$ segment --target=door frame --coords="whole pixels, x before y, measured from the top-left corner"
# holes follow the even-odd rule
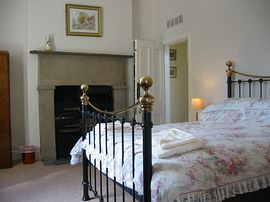
[[[165,98],[164,99],[166,104],[165,107],[165,123],[170,123],[171,121],[171,104],[170,81],[170,60],[169,55],[170,47],[171,45],[187,41],[187,49],[188,77],[188,99],[189,101],[190,89],[190,82],[191,62],[191,57],[190,59],[191,53],[191,35],[190,33],[186,33],[176,37],[165,40],[161,43],[164,45],[164,85],[165,90],[164,94]],[[188,121],[189,119],[189,112],[188,114]]]

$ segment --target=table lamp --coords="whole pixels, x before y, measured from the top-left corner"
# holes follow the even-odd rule
[[[198,121],[198,111],[204,109],[205,107],[204,102],[202,98],[192,98],[191,101],[191,106],[190,104],[191,110],[197,111],[196,112],[196,121]]]

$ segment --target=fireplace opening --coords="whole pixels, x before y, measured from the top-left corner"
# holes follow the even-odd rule
[[[75,86],[68,85],[64,86],[56,86],[54,93],[55,119],[55,129],[56,151],[56,156],[57,160],[62,159],[66,159],[70,157],[69,155],[70,151],[75,144],[82,135],[81,118],[81,104],[80,97],[82,93],[80,87],[81,86]],[[112,86],[100,85],[91,85],[87,94],[90,98],[91,103],[102,110],[113,111],[113,91]]]

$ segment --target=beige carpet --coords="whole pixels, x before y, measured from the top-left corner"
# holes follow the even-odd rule
[[[82,178],[82,168],[81,164],[76,166],[66,165],[62,165],[44,166],[43,162],[38,161],[33,164],[27,165],[20,163],[16,165],[9,169],[0,169],[0,202],[64,202],[81,202],[82,196],[82,184],[81,186]],[[130,196],[126,194],[127,196],[126,201],[132,201]],[[118,190],[118,195],[121,196],[121,190]],[[96,202],[100,200],[95,199],[90,201]],[[116,201],[122,201],[120,196]]]

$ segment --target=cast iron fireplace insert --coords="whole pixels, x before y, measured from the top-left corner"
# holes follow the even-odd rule
[[[70,157],[69,153],[72,148],[76,143],[81,136],[82,123],[81,122],[81,106],[80,97],[82,93],[80,86],[70,85],[63,86],[56,86],[54,94],[55,118],[55,127],[56,149],[56,156],[57,160],[63,159],[67,159]],[[99,108],[104,110],[113,111],[113,91],[112,86],[102,85],[90,85],[88,93],[87,93],[90,98],[92,103]]]

